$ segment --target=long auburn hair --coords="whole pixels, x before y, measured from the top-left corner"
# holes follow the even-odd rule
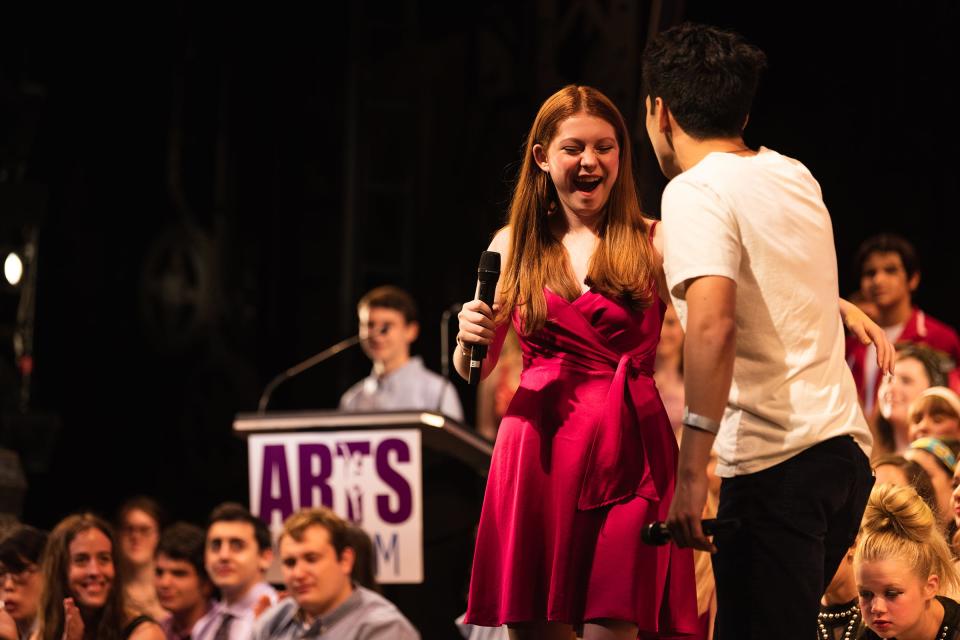
[[[44,583],[39,610],[39,639],[44,640],[59,640],[63,637],[65,621],[63,600],[74,595],[69,591],[68,578],[70,563],[70,545],[79,533],[92,529],[100,530],[109,540],[114,557],[115,576],[105,605],[92,620],[84,620],[85,628],[84,637],[100,640],[120,640],[122,632],[129,620],[125,599],[120,564],[116,559],[117,545],[113,530],[106,521],[91,513],[83,513],[69,516],[60,522],[50,534],[43,557],[42,568]]]
[[[547,311],[544,287],[572,302],[581,294],[563,245],[550,230],[549,217],[564,214],[549,174],[539,168],[533,158],[533,147],[539,143],[546,150],[563,121],[572,116],[583,113],[603,119],[614,127],[619,148],[619,172],[609,195],[598,231],[600,242],[590,262],[586,283],[598,292],[621,301],[633,308],[647,308],[655,294],[655,267],[646,227],[641,213],[633,175],[630,136],[623,117],[615,106],[604,94],[589,86],[568,85],[548,98],[539,109],[526,141],[523,160],[509,210],[510,254],[502,285],[503,302],[500,320],[508,317],[514,307],[519,307],[525,333],[541,329],[546,321]]]

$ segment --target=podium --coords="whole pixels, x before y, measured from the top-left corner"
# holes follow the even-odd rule
[[[397,411],[370,413],[320,412],[278,412],[239,414],[234,420],[234,432],[247,438],[251,511],[266,522],[276,537],[286,517],[300,508],[323,505],[361,526],[373,539],[378,581],[386,594],[427,638],[459,638],[452,621],[464,611],[475,533],[493,444],[453,419],[431,411]]]

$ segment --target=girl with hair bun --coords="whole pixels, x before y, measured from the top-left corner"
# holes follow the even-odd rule
[[[960,640],[960,606],[953,599],[937,594],[955,591],[959,583],[949,548],[930,509],[913,488],[884,484],[874,488],[866,508],[854,557],[854,569],[859,595],[859,605],[866,626],[858,637],[863,639],[892,638],[899,640]]]

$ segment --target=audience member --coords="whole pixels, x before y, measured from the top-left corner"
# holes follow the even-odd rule
[[[128,605],[160,621],[167,617],[168,613],[160,606],[154,583],[154,563],[155,553],[163,520],[162,511],[158,503],[152,499],[144,496],[139,496],[126,501],[119,509],[116,521],[119,546],[119,559],[123,567],[125,578],[125,588]]]
[[[955,366],[960,359],[960,340],[953,329],[913,306],[912,297],[920,282],[919,264],[915,249],[905,238],[892,234],[882,234],[866,239],[858,251],[857,258],[863,295],[876,306],[876,322],[885,330],[892,343],[908,342],[924,344],[947,355]],[[871,415],[881,374],[876,367],[876,356],[871,345],[865,345],[853,336],[847,342],[847,358],[853,372],[866,414]]]
[[[202,529],[191,524],[179,522],[167,527],[160,537],[156,553],[156,589],[160,605],[171,614],[160,624],[168,640],[187,640],[200,637],[216,618],[213,615],[213,599],[214,587],[206,571],[204,562],[206,535]]]
[[[164,633],[149,617],[127,607],[122,577],[122,568],[114,560],[117,547],[112,529],[107,522],[92,514],[85,513],[70,516],[61,521],[50,534],[43,557],[42,566],[43,585],[37,635],[40,640],[164,640]]]
[[[376,580],[376,567],[373,543],[368,533],[356,524],[347,522],[347,539],[346,546],[353,549],[355,557],[351,576],[354,584],[378,593],[382,592]]]
[[[928,505],[935,515],[939,518],[939,509],[937,505],[937,497],[930,477],[926,470],[918,463],[907,459],[903,455],[891,454],[876,458],[872,461],[875,477],[875,484],[891,484],[897,486],[911,486]]]
[[[871,425],[875,437],[874,456],[882,455],[886,453],[903,453],[910,441],[909,434],[909,407],[921,392],[932,386],[942,386],[946,384],[946,378],[941,368],[941,361],[933,351],[920,345],[900,345],[897,352],[894,374],[884,379],[880,386],[878,401],[878,410],[872,418]]]
[[[927,436],[942,439],[960,439],[960,399],[955,392],[946,387],[930,387],[921,393],[911,404],[909,410],[909,436],[911,441]]]
[[[956,465],[952,481],[951,506],[955,532],[950,541],[954,557],[960,559],[960,465]]]
[[[899,638],[903,640],[956,640],[960,635],[960,604],[938,593],[954,591],[960,583],[947,545],[931,511],[912,488],[878,484],[872,492],[866,509],[853,560],[861,613],[866,627],[858,637],[872,640],[878,638]]]
[[[265,523],[251,514],[245,507],[236,503],[224,503],[215,508],[210,516],[206,536],[205,566],[211,581],[221,592],[221,599],[211,610],[212,621],[193,640],[248,640],[255,620],[255,608],[264,597],[274,604],[277,600],[277,593],[263,578],[271,563],[273,556],[270,533]]]
[[[258,622],[252,638],[256,640],[278,640],[328,637],[340,640],[398,640],[419,639],[419,634],[394,605],[378,594],[353,583],[352,577],[356,551],[348,545],[347,523],[327,508],[303,509],[286,520],[279,542],[279,550],[284,580],[291,597],[265,613]]]
[[[922,466],[929,476],[933,487],[937,505],[935,516],[940,524],[946,529],[952,523],[951,510],[952,479],[957,463],[957,454],[960,449],[960,442],[953,440],[944,441],[935,438],[925,437],[911,443],[905,457]]]
[[[463,413],[459,398],[451,382],[427,369],[419,356],[411,357],[410,349],[419,332],[416,304],[407,292],[394,286],[382,286],[372,290],[362,297],[358,304],[359,330],[362,348],[374,365],[371,374],[348,389],[341,398],[340,409],[346,411],[365,411],[423,409],[438,411],[458,421],[463,421]]]
[[[0,540],[0,601],[3,605],[2,610],[10,616],[10,620],[15,626],[14,638],[29,638],[36,630],[42,585],[40,565],[48,534],[27,525],[17,525]]]

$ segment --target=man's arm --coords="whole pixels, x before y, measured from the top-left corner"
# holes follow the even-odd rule
[[[684,376],[685,400],[689,413],[699,417],[689,421],[700,423],[700,429],[685,424],[680,451],[675,493],[669,512],[667,523],[674,541],[680,546],[715,551],[715,547],[702,532],[701,517],[707,494],[707,480],[706,469],[716,432],[710,424],[718,426],[724,412],[732,379],[736,341],[735,306],[736,282],[723,276],[705,276],[690,281],[686,286],[687,320],[684,348]]]
[[[885,375],[893,372],[896,355],[895,346],[891,344],[884,331],[861,310],[854,304],[840,297],[839,302],[840,312],[845,325],[862,344],[867,345],[872,343],[876,346],[877,362],[878,366]]]

